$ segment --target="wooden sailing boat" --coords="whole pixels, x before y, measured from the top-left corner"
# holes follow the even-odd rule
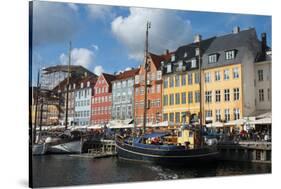
[[[146,28],[146,38],[145,61],[144,67],[145,69],[145,79],[144,104],[143,135],[139,137],[129,140],[120,136],[116,136],[116,145],[118,156],[119,158],[127,160],[148,162],[159,163],[178,163],[189,162],[194,163],[195,161],[206,162],[206,160],[213,160],[218,156],[218,152],[215,145],[204,145],[201,134],[202,123],[201,102],[202,97],[200,100],[200,123],[199,127],[189,127],[183,126],[177,138],[177,143],[172,143],[168,140],[171,133],[157,133],[145,134],[146,128],[146,114],[147,106],[146,108],[147,96],[147,73],[148,63],[147,59],[148,51],[148,31],[151,26],[148,21]],[[199,54],[199,70],[201,74],[200,52]],[[201,85],[201,76],[200,74],[200,87]],[[158,141],[152,141],[156,138]],[[199,44],[199,51],[200,49],[200,42]],[[200,88],[200,94],[201,92],[201,86]]]

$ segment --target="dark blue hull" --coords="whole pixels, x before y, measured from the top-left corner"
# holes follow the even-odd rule
[[[141,147],[131,144],[126,143],[121,140],[116,140],[116,144],[117,152],[119,158],[128,160],[145,162],[149,162],[163,164],[173,163],[171,164],[185,163],[206,162],[216,160],[219,154],[216,147],[206,147],[195,149],[185,149],[184,147],[180,147],[173,149],[161,149],[161,147],[157,148],[147,148]]]

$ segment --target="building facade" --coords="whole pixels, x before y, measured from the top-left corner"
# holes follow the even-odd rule
[[[257,37],[255,29],[251,28],[246,30],[240,31],[239,26],[233,29],[233,33],[222,36],[216,37],[203,55],[202,60],[202,70],[201,74],[202,80],[202,87],[203,85],[201,96],[203,99],[203,123],[211,123],[220,125],[220,123],[227,123],[253,114],[257,108],[254,97],[255,95],[255,66],[259,55],[262,51],[261,45],[262,43]]]
[[[148,61],[147,84],[147,111],[146,122],[149,124],[154,124],[158,123],[162,121],[162,79],[161,62],[169,58],[170,57],[170,53],[165,54],[160,56],[150,53],[148,55]],[[145,77],[145,72],[144,65],[141,65],[139,72],[135,77],[134,94],[134,116],[135,124],[138,126],[142,125],[143,121],[144,111],[144,97],[145,81],[144,83]]]
[[[98,78],[96,83],[94,87],[94,94],[92,97],[92,101],[91,105],[92,109],[91,116],[91,123],[92,125],[101,124],[106,124],[111,120],[112,106],[112,87],[111,83],[115,78],[115,76],[110,74],[102,73]]]
[[[92,96],[94,95],[93,88],[96,82],[97,78],[92,76],[89,76],[82,79],[82,80],[77,83],[77,89],[76,89],[74,94],[75,96],[75,116],[74,121],[75,125],[86,126],[90,125],[91,119],[91,104]]]
[[[112,120],[120,120],[133,119],[134,111],[134,83],[135,75],[139,73],[139,69],[135,69],[131,70],[125,71],[116,75],[116,79],[112,82],[112,100],[113,98],[112,105]]]
[[[200,91],[199,81],[200,77],[199,72],[199,40],[202,54],[208,47],[214,38],[209,39],[200,41],[202,36],[196,35],[193,43],[183,46],[179,47],[172,55],[170,59],[164,62],[162,66],[163,78],[163,121],[169,121],[169,126],[178,126],[185,122],[198,122],[198,114],[200,110]]]

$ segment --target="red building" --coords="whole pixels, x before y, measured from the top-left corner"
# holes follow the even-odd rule
[[[162,79],[161,62],[168,59],[171,54],[167,52],[163,55],[157,55],[150,53],[148,55],[148,61],[147,84],[147,113],[146,122],[149,124],[154,124],[162,121],[161,113],[162,115]],[[139,74],[135,76],[134,95],[134,114],[135,122],[137,126],[141,126],[143,124],[144,106],[144,93],[145,83],[144,81],[145,77],[145,73],[144,64],[142,64],[140,68]]]
[[[98,78],[98,79],[94,87],[94,95],[92,96],[91,115],[91,123],[92,125],[99,124],[103,124],[108,123],[111,118],[112,97],[112,87],[111,83],[115,78],[115,76],[110,74],[102,73]]]

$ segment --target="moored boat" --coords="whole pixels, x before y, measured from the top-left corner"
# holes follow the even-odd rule
[[[208,143],[201,144],[196,135],[194,131],[188,130],[183,130],[185,131],[180,131],[182,135],[181,137],[176,136],[177,143],[172,144],[167,140],[171,134],[167,133],[154,133],[141,136],[134,139],[125,139],[121,136],[117,136],[116,141],[116,145],[118,157],[122,159],[136,161],[149,162],[162,164],[173,163],[188,163],[203,162],[215,160],[218,156],[218,152],[215,144],[213,143],[208,145]],[[158,142],[154,143],[151,142],[157,137]],[[193,132],[194,136],[189,137],[189,133]],[[184,141],[184,144],[179,143]]]

